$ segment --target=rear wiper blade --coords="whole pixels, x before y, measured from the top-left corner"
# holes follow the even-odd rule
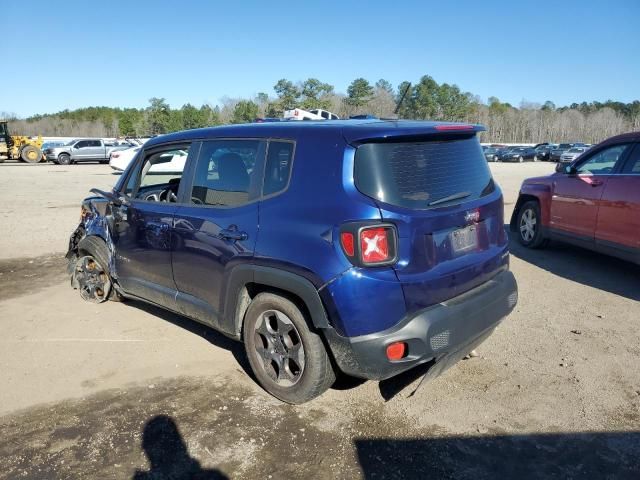
[[[433,201],[429,203],[428,202],[428,206],[431,206],[440,204],[459,199],[465,198],[471,195],[471,192],[464,191],[466,192],[459,192]]]

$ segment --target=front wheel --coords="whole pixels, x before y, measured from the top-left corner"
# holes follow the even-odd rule
[[[534,155],[533,157],[533,161],[536,162],[540,161],[539,160],[537,156],[538,155]]]
[[[64,154],[60,154],[58,158],[58,163],[61,165],[70,165],[71,163],[71,158],[69,154],[63,153]]]
[[[519,210],[517,219],[518,233],[518,241],[524,246],[530,248],[542,248],[549,242],[544,237],[542,233],[541,224],[540,207],[538,201],[528,201],[521,206]]]
[[[524,159],[523,156],[519,156],[518,158],[518,162],[521,163],[525,160]]]
[[[20,156],[23,161],[29,163],[39,163],[42,159],[42,151],[37,147],[32,145],[28,145],[23,147],[20,153]]]
[[[261,386],[272,395],[285,402],[293,404],[300,404],[311,400],[326,391],[335,381],[335,374],[329,356],[319,335],[311,331],[301,310],[290,300],[282,296],[271,293],[260,293],[253,300],[247,309],[243,331],[243,338],[248,359],[253,372]]]

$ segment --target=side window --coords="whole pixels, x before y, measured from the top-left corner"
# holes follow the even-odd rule
[[[263,195],[269,195],[284,190],[288,184],[291,173],[292,162],[293,158],[294,143],[281,141],[269,141],[268,153],[266,161],[263,191]]]
[[[324,119],[329,119],[329,113],[326,111],[321,111],[320,114]]]
[[[256,168],[260,153],[264,154],[264,148],[265,142],[257,140],[219,140],[203,142],[198,160],[196,164],[194,179],[190,198],[192,204],[215,206],[240,206],[257,198],[258,183],[260,175]]]
[[[627,161],[623,169],[622,173],[629,174],[640,174],[640,143],[635,145],[634,149]]]
[[[91,147],[101,147],[102,145],[100,141],[98,140],[94,140],[89,143],[91,143]]]
[[[86,148],[88,145],[88,141],[80,141],[75,144],[74,148],[78,149],[82,148]]]
[[[596,153],[580,164],[577,168],[577,172],[597,175],[599,174],[604,175],[612,172],[616,164],[628,147],[628,144],[622,144],[609,147]]]
[[[154,201],[176,202],[178,191],[190,147],[186,145],[146,154],[144,161],[132,173],[128,180],[124,193],[139,200]]]

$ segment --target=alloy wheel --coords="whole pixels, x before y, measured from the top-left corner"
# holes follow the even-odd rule
[[[522,238],[525,242],[530,242],[534,239],[536,232],[537,224],[537,220],[536,215],[533,209],[529,208],[522,213],[520,221],[520,234]]]
[[[254,327],[255,343],[255,349],[262,367],[271,380],[280,386],[287,387],[294,385],[301,379],[305,365],[305,353],[301,338],[295,326],[289,317],[282,312],[275,310],[268,310],[261,314]]]

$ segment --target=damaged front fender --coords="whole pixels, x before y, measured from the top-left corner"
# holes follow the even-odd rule
[[[83,248],[87,246],[87,238],[92,236],[98,237],[104,241],[108,252],[108,265],[104,266],[113,280],[117,279],[117,274],[115,266],[115,254],[112,234],[114,221],[112,208],[110,203],[104,197],[91,197],[84,200],[81,206],[80,223],[70,237],[66,257],[69,261],[68,266],[68,272],[71,276],[72,286],[77,289],[77,281],[74,274],[76,263],[82,253],[92,253]]]

